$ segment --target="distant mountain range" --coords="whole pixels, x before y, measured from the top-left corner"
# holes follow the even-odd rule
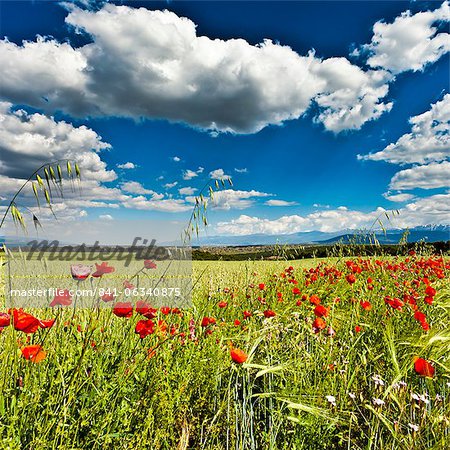
[[[320,244],[329,245],[339,242],[346,243],[355,242],[362,243],[364,242],[369,243],[369,235],[367,231],[357,230],[343,230],[335,232],[323,232],[319,231],[301,232],[290,234],[275,235],[259,234],[236,236],[203,236],[198,241],[194,240],[192,244],[196,246],[240,246],[286,244]],[[450,241],[450,225],[428,225],[408,229],[407,242],[413,242],[424,241],[429,242]],[[380,244],[396,244],[400,242],[406,230],[400,229],[388,229],[385,234],[377,231],[376,236]]]
[[[330,245],[338,242],[347,243],[370,243],[369,234],[363,230],[347,230],[332,232],[311,231],[277,235],[256,234],[237,236],[203,236],[198,239],[193,239],[192,246],[255,246],[281,244],[303,244]],[[450,241],[450,225],[428,225],[408,229],[407,242],[414,242],[423,241],[427,242]],[[406,230],[402,229],[387,229],[386,234],[377,231],[376,236],[380,244],[396,244],[400,242]],[[30,238],[13,238],[7,240],[9,246],[23,246],[31,240]],[[0,247],[6,239],[0,236]],[[159,245],[174,245],[174,243],[162,243]]]

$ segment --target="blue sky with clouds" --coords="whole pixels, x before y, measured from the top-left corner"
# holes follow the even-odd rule
[[[449,118],[449,7],[447,2],[125,2],[65,5],[49,2],[1,2],[1,32],[0,59],[1,74],[0,173],[3,206],[16,187],[40,162],[65,157],[79,158],[85,177],[83,195],[66,198],[57,208],[67,220],[97,221],[152,217],[188,218],[194,197],[209,178],[231,177],[234,185],[217,195],[209,214],[212,234],[285,233],[314,230],[328,231],[369,226],[383,210],[400,209],[396,227],[450,222],[449,199],[450,162]]]

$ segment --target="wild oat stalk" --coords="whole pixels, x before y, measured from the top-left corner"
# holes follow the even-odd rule
[[[9,212],[15,225],[26,229],[26,224],[24,216],[18,206],[17,199],[27,186],[31,185],[32,190],[35,197],[37,206],[40,208],[41,204],[40,196],[43,196],[45,202],[54,215],[52,206],[54,197],[64,198],[64,192],[63,185],[64,175],[62,166],[65,166],[68,179],[73,183],[81,180],[81,173],[77,162],[65,159],[44,164],[34,171],[15,194],[9,204],[4,214],[0,223],[0,228],[2,228]],[[41,225],[37,216],[28,208],[24,206],[19,206],[30,212],[35,228]]]
[[[199,195],[195,197],[195,204],[186,228],[182,233],[181,239],[184,244],[191,241],[193,235],[198,237],[201,225],[208,227],[207,210],[209,202],[214,200],[214,193],[220,191],[220,189],[225,187],[227,182],[230,186],[234,186],[230,177],[226,179],[221,179],[219,184],[219,180],[215,180],[213,187],[210,180],[207,181],[200,191]]]

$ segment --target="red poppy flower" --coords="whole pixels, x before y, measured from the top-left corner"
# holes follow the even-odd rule
[[[130,318],[133,314],[133,308],[132,304],[128,302],[125,302],[121,303],[119,302],[115,304],[113,309],[113,313],[118,317]]]
[[[416,320],[420,322],[425,322],[426,320],[426,315],[420,311],[416,311],[414,314],[415,321]]]
[[[276,313],[272,310],[268,309],[270,310],[265,310],[263,313],[266,318],[270,318],[276,316]]]
[[[228,303],[224,301],[222,301],[218,303],[218,307],[221,308],[226,308],[228,305]]]
[[[312,325],[312,327],[314,332],[317,333],[321,330],[322,330],[326,327],[326,323],[325,320],[317,316]]]
[[[154,328],[155,324],[154,323],[151,319],[146,319],[148,320],[139,320],[136,325],[135,329],[135,333],[139,334],[140,338],[142,339],[149,335],[154,333]]]
[[[310,303],[314,305],[319,305],[321,301],[319,297],[316,295],[311,295],[309,299]]]
[[[33,333],[37,331],[40,326],[40,320],[30,314],[26,313],[21,309],[17,310],[18,309],[13,309],[13,324],[15,329],[19,331],[23,331],[25,333]]]
[[[240,364],[244,363],[248,359],[248,355],[243,351],[239,349],[235,348],[231,348],[230,351],[230,355],[232,359],[235,363]]]
[[[244,319],[250,318],[252,315],[252,313],[250,311],[246,310],[244,311],[243,312]]]
[[[397,298],[395,298],[391,299],[390,297],[386,296],[385,299],[385,303],[390,305],[393,309],[400,311],[402,311],[403,305],[404,307],[404,302]]]
[[[144,263],[144,268],[147,269],[156,269],[157,267],[156,263],[154,261],[150,260],[145,260]]]
[[[135,286],[127,280],[126,279],[123,283],[123,287],[126,289],[130,289],[131,290],[135,288]]]
[[[236,326],[237,326],[241,325],[241,321],[239,319],[235,319],[234,324]]]
[[[143,300],[140,300],[136,302],[136,312],[142,315],[148,319],[152,319],[156,317],[157,315],[157,309],[153,308]]]
[[[317,305],[314,310],[314,314],[318,317],[327,317],[329,313],[329,308],[325,307],[322,305]]]
[[[62,306],[67,306],[71,305],[72,301],[72,297],[70,295],[69,290],[65,289],[67,290],[58,290],[54,298],[50,304],[49,306],[52,307],[59,305]]]
[[[416,372],[417,373],[421,376],[433,378],[435,370],[434,368],[429,362],[422,358],[416,358],[414,362],[414,368]]]
[[[49,319],[45,320],[41,320],[39,321],[40,325],[40,327],[45,329],[46,328],[51,328],[54,324],[56,319]]]
[[[356,282],[356,278],[354,274],[348,274],[346,277],[347,282],[350,284],[352,284]]]
[[[29,345],[31,346],[26,346],[21,349],[22,355],[25,359],[31,361],[35,363],[39,363],[40,362],[46,358],[46,352],[44,351],[40,345]]]
[[[297,287],[295,287],[292,291],[293,294],[296,295],[300,295],[301,293],[300,289]]]
[[[361,327],[357,325],[356,327],[355,325],[355,332],[358,333],[362,331],[362,328]]]
[[[71,272],[73,279],[80,281],[86,279],[89,275],[91,272],[91,267],[86,265],[80,264],[75,264],[77,265],[72,265],[70,266]]]
[[[368,301],[360,301],[360,304],[363,309],[367,311],[370,311],[372,308],[372,304]]]
[[[428,285],[425,290],[425,294],[430,297],[434,297],[436,294],[436,288],[435,290],[432,286]]]
[[[136,312],[140,314],[144,314],[145,313],[149,310],[150,306],[150,305],[143,300],[138,300],[136,303]]]
[[[433,303],[434,297],[430,296],[426,296],[424,299],[425,303],[432,305],[431,304]]]
[[[115,295],[112,293],[104,293],[104,294],[101,298],[102,301],[105,302],[111,302],[115,300]]]
[[[203,327],[207,327],[207,326],[216,324],[216,319],[212,317],[210,317],[204,316],[201,322],[201,326]]]
[[[260,283],[258,286],[260,290],[264,290],[265,288],[265,284],[264,283]]]
[[[160,310],[162,313],[162,314],[166,315],[170,314],[171,310],[171,308],[169,307],[161,307]]]
[[[7,313],[0,312],[0,328],[2,328],[10,325],[11,321],[11,318],[9,314]]]
[[[93,274],[92,272],[92,277],[97,277],[95,278],[101,277],[105,274],[111,273],[115,271],[115,268],[108,265],[108,262],[103,262],[99,265],[100,264],[95,264],[96,268],[96,270]]]

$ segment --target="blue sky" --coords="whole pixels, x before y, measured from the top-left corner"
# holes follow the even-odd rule
[[[22,163],[27,152],[9,143],[10,136],[25,133],[21,143],[25,146],[33,133],[42,145],[35,163],[78,152],[86,167],[87,187],[82,197],[63,201],[59,209],[70,220],[110,220],[161,217],[182,220],[188,216],[194,194],[180,188],[200,188],[219,169],[232,178],[234,186],[219,196],[209,213],[212,234],[282,233],[318,229],[325,231],[368,226],[383,210],[400,209],[401,215],[394,225],[403,226],[449,223],[449,118],[448,3],[436,2],[142,2],[116,2],[122,9],[100,3],[70,7],[51,2],[14,2],[1,2],[1,54],[4,88],[0,92],[0,100],[8,103],[1,112],[17,120],[14,110],[23,109],[29,120],[36,113],[44,123],[26,131],[13,122],[4,145],[5,157],[0,157],[0,181],[6,194],[12,192],[33,165]],[[162,16],[134,15],[139,6],[149,11],[168,9],[173,13],[170,26]],[[394,154],[366,160],[357,156],[380,152],[392,143]],[[66,141],[55,129],[59,122],[66,122],[74,136]],[[196,25],[195,42],[184,28],[185,17]],[[270,38],[272,47],[264,54],[254,46]],[[178,48],[186,45],[196,46],[186,58]],[[86,137],[74,137],[80,126],[92,132]],[[411,118],[427,113],[413,131]],[[25,53],[24,39],[36,44]],[[78,67],[78,53],[89,62]],[[190,180],[182,179],[188,170],[196,173]],[[375,32],[373,26],[381,20],[385,26]],[[136,167],[129,169],[118,167],[128,162]],[[90,45],[97,54],[84,53]],[[242,41],[224,47],[232,39]],[[188,85],[195,94],[185,94]],[[304,61],[311,50],[311,62]],[[47,42],[52,51],[43,50]],[[9,195],[2,195],[4,205]]]

